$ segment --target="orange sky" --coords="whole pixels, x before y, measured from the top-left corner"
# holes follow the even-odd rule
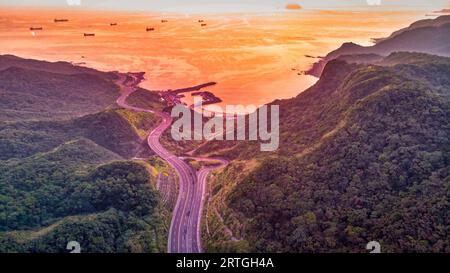
[[[63,60],[78,63],[104,70],[145,71],[147,79],[143,86],[150,89],[160,89],[179,88],[214,81],[219,84],[210,89],[229,104],[263,104],[275,99],[293,97],[315,82],[314,78],[307,76],[299,76],[297,72],[307,69],[315,60],[304,55],[322,56],[344,42],[351,41],[368,45],[370,38],[386,36],[393,31],[423,17],[419,12],[309,11],[304,10],[298,13],[281,13],[253,15],[238,14],[206,15],[165,15],[154,13],[124,13],[76,11],[0,9],[0,54],[14,54],[19,56],[56,61]],[[44,31],[36,31],[34,37],[30,30],[31,25],[43,27]],[[54,23],[53,18],[69,18],[69,23]],[[84,32],[95,33],[96,37],[83,37]],[[205,20],[207,27],[200,26],[199,19]],[[145,27],[154,27],[156,31],[146,32]],[[168,19],[167,23],[160,23],[161,18]],[[117,22],[118,26],[110,26],[110,22]]]

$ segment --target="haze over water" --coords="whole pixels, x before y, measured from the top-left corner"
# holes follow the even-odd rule
[[[213,81],[219,84],[206,90],[212,91],[227,104],[263,104],[279,98],[291,98],[316,82],[315,78],[298,74],[309,67],[315,60],[309,56],[321,56],[349,41],[369,46],[371,38],[387,36],[394,30],[407,26],[412,22],[423,17],[423,12],[381,11],[330,11],[308,10],[289,12],[250,14],[177,14],[108,12],[2,8],[0,12],[0,54],[12,54],[24,57],[55,61],[68,61],[102,70],[146,71],[146,80],[141,86],[153,90],[162,90],[186,87]],[[54,18],[66,18],[71,21],[64,23],[53,23]],[[30,32],[29,27],[43,27],[42,31]],[[83,37],[83,33],[95,33],[96,37]],[[154,27],[155,31],[146,32],[146,27]],[[198,20],[203,20],[207,26],[202,27]],[[163,18],[168,23],[160,23]],[[117,22],[117,26],[109,25]]]

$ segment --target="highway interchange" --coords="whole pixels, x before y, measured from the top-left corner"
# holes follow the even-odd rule
[[[116,102],[120,107],[134,111],[153,113],[159,115],[163,121],[154,129],[149,134],[147,140],[148,145],[155,153],[169,164],[175,171],[179,179],[179,192],[175,208],[172,215],[172,219],[168,239],[168,247],[167,251],[170,253],[198,253],[202,252],[201,237],[201,219],[206,185],[208,176],[211,171],[227,164],[226,160],[219,160],[221,164],[202,168],[197,172],[188,164],[182,159],[171,153],[162,146],[160,142],[161,135],[172,125],[172,118],[168,113],[155,111],[150,109],[145,109],[128,105],[126,102],[127,97],[137,90],[137,86],[142,79],[135,74],[130,73],[128,74],[118,74],[119,78],[117,82],[121,90],[121,95]],[[210,159],[204,158],[198,158],[199,161],[205,161]]]

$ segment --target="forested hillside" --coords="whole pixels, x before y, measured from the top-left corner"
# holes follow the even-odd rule
[[[99,111],[112,104],[119,95],[118,88],[111,80],[107,80],[99,76],[85,73],[83,74],[73,74],[69,75],[51,72],[35,70],[13,66],[0,71],[0,106],[2,110],[0,114],[0,121],[8,121],[44,119],[67,118]]]
[[[279,152],[272,154],[259,153],[256,145],[238,144],[233,152],[225,152],[236,159],[217,179],[213,185],[217,207],[223,216],[224,222],[232,231],[237,241],[217,233],[209,240],[209,251],[219,250],[270,252],[364,252],[366,243],[373,240],[379,241],[386,252],[450,252],[450,188],[450,59],[423,54],[397,53],[389,56],[376,65],[366,64],[350,64],[339,59],[328,63],[318,83],[294,99],[276,102],[281,108],[281,142]]]
[[[142,154],[151,155],[150,151],[145,143],[146,133],[159,122],[159,118],[151,113],[140,113],[118,108],[115,102],[119,95],[119,87],[114,83],[115,75],[86,68],[77,67],[67,63],[52,63],[23,59],[12,56],[0,56],[0,240],[0,252],[66,252],[67,242],[79,241],[83,252],[163,252],[166,248],[167,225],[164,210],[155,187],[156,177],[150,165],[126,160]]]
[[[101,150],[82,141],[77,141],[48,154],[35,156],[24,162],[20,166],[12,164],[2,167],[1,190],[2,210],[0,226],[4,232],[0,233],[0,252],[64,252],[68,241],[78,241],[85,252],[160,252],[165,250],[164,226],[159,209],[159,197],[152,185],[146,167],[137,163],[118,161],[104,165],[96,166],[90,162],[117,159]]]

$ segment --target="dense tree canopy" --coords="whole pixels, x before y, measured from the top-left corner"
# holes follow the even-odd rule
[[[324,72],[320,81],[308,91],[291,100],[280,102],[283,113],[281,128],[285,128],[280,151],[269,158],[261,156],[261,164],[248,175],[240,179],[232,189],[226,188],[226,212],[234,215],[240,224],[229,222],[250,246],[252,250],[260,252],[332,252],[337,251],[364,252],[366,244],[373,240],[379,241],[386,252],[446,252],[450,251],[450,115],[450,59],[420,54],[400,53],[391,55],[383,66],[349,64],[340,60],[330,63]],[[245,161],[250,151],[260,157],[252,145],[240,144],[238,158]],[[224,173],[222,177],[230,177],[233,173]],[[233,168],[228,168],[228,172],[233,172]]]
[[[137,113],[112,106],[119,94],[114,75],[76,66],[66,63],[51,63],[22,59],[11,56],[0,56],[0,252],[67,252],[66,246],[69,241],[79,241],[84,252],[165,252],[166,234],[165,212],[160,205],[160,198],[154,187],[154,178],[148,170],[149,166],[124,160],[149,151],[144,149],[144,138],[149,130],[159,121],[152,113]]]

